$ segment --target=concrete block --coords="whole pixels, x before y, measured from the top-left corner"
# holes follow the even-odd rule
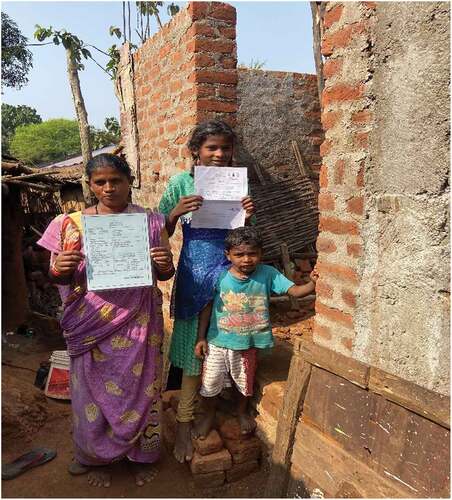
[[[209,473],[209,472],[222,471],[230,469],[232,465],[232,459],[230,454],[228,450],[222,449],[221,451],[208,455],[202,455],[195,451],[191,462],[190,467],[192,474]]]
[[[226,478],[227,482],[234,482],[239,480],[258,470],[259,469],[259,465],[257,460],[253,460],[248,462],[233,465],[231,469],[226,472]]]
[[[223,442],[220,436],[216,430],[212,430],[209,434],[205,439],[193,439],[193,445],[196,451],[201,455],[208,455],[220,451],[223,447]]]
[[[233,464],[240,464],[254,460],[259,459],[261,454],[261,444],[260,440],[256,437],[251,437],[250,439],[244,440],[225,440],[225,446],[228,450],[232,456]]]

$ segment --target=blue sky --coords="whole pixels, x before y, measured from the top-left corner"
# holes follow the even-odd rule
[[[251,60],[266,61],[264,69],[308,73],[315,73],[315,69],[312,51],[312,29],[309,3],[300,1],[284,2],[243,2],[229,2],[237,8],[237,32],[238,62],[249,64]],[[122,26],[122,2],[109,1],[27,2],[10,2],[4,1],[1,9],[15,20],[24,35],[28,37],[30,43],[35,43],[33,36],[36,24],[47,27],[51,25],[56,29],[63,28],[73,33],[86,42],[105,50],[118,39],[109,36],[109,26]],[[4,88],[2,102],[15,105],[24,104],[35,108],[43,119],[64,117],[73,119],[75,115],[67,78],[64,49],[53,45],[29,48],[33,51],[33,67],[29,74],[29,84],[19,91]],[[113,90],[113,83],[106,74],[91,61],[86,61],[85,70],[79,75],[90,124],[101,128],[106,116],[119,116],[119,106]],[[102,65],[108,59],[92,50],[92,54]],[[167,20],[166,9],[162,8],[162,21]],[[186,2],[177,2],[182,8]],[[130,9],[135,12],[134,5]],[[153,32],[157,28],[154,23]]]

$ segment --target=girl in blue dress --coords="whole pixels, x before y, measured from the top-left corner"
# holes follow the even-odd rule
[[[191,428],[194,417],[194,405],[200,382],[201,364],[195,355],[199,314],[212,299],[214,294],[214,286],[219,275],[229,264],[224,253],[224,242],[228,229],[199,229],[191,227],[191,213],[201,207],[203,199],[195,194],[193,172],[185,171],[171,178],[160,202],[159,211],[166,215],[166,226],[169,236],[173,235],[179,218],[182,225],[183,243],[173,290],[171,306],[171,314],[174,319],[174,324],[169,355],[172,365],[183,369],[181,392],[177,415],[178,424],[174,454],[179,463],[192,458]],[[231,127],[222,121],[212,120],[198,125],[194,130],[188,144],[195,165],[223,167],[232,165],[233,154],[236,136]],[[242,206],[246,213],[246,220],[250,219],[254,212],[253,200],[248,196],[242,199]]]

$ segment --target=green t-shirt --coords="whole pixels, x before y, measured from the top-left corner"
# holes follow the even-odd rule
[[[273,339],[269,313],[269,299],[271,293],[280,294],[286,293],[294,284],[275,268],[267,265],[259,264],[254,272],[248,277],[242,280],[232,275],[229,271],[225,271],[220,275],[216,286],[211,319],[207,337],[208,342],[216,346],[228,348],[234,350],[245,350],[253,347],[265,349],[273,346]]]

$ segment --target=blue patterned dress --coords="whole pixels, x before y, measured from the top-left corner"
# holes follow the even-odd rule
[[[186,375],[198,375],[201,371],[201,364],[194,354],[194,350],[197,338],[198,316],[205,305],[213,299],[213,290],[219,274],[228,267],[229,262],[224,255],[224,240],[228,231],[224,229],[197,229],[191,227],[191,212],[181,217],[183,236],[183,243],[172,294],[171,311],[174,323],[169,356],[171,363],[175,366],[183,369]],[[178,203],[182,196],[189,196],[194,194],[194,178],[189,172],[184,172],[171,178],[160,202],[159,211],[168,216]]]

